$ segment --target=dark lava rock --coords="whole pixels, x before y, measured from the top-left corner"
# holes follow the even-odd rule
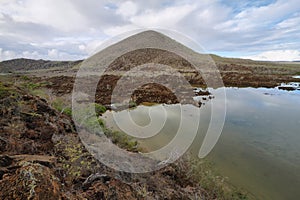
[[[0,167],[6,167],[12,164],[13,160],[13,159],[6,155],[0,155]]]

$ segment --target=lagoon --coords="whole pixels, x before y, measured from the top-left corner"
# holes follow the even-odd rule
[[[226,88],[226,116],[224,126],[220,137],[217,143],[206,158],[213,163],[222,176],[227,177],[229,182],[248,191],[259,199],[300,199],[300,133],[299,129],[300,125],[300,91],[284,91],[275,89],[257,88]],[[199,108],[192,105],[157,105],[152,107],[144,106],[139,106],[135,109],[125,110],[118,112],[108,112],[104,115],[107,125],[113,128],[117,128],[117,124],[113,121],[113,115],[117,120],[119,125],[125,126],[129,123],[127,114],[130,114],[133,121],[140,126],[146,126],[149,124],[157,123],[157,127],[152,125],[154,131],[158,134],[146,139],[139,139],[139,142],[150,151],[157,150],[165,145],[173,138],[176,133],[179,126],[181,113],[184,114],[183,118],[190,119],[183,124],[186,137],[191,134],[190,127],[200,119],[199,126],[196,137],[189,150],[197,156],[211,119],[211,110],[212,106],[223,105],[224,100],[216,98],[212,98]],[[210,89],[209,91],[216,97],[224,88],[219,89]],[[160,125],[163,120],[163,126]],[[182,109],[186,112],[181,112]]]

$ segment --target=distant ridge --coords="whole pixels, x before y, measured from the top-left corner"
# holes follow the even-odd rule
[[[22,58],[8,60],[0,62],[0,72],[2,73],[6,73],[18,71],[26,71],[43,69],[58,68],[71,68],[75,66],[82,62],[82,60],[74,61],[57,61],[41,60],[43,59],[38,60]]]
[[[248,59],[222,57],[218,55],[206,53],[200,53],[180,43],[173,38],[156,31],[148,30],[130,36],[109,46],[92,56],[93,57],[106,58],[108,61],[110,57],[114,57],[116,50],[124,51],[122,53],[127,53],[131,49],[135,50],[138,49],[150,49],[154,47],[157,48],[162,44],[172,51],[181,52],[189,56],[189,60],[201,60],[201,63],[192,63],[199,66],[206,66],[202,64],[213,60],[217,66],[221,71],[236,72],[245,70],[248,71],[255,71],[260,74],[263,71],[268,74],[271,68],[274,73],[279,73],[288,69],[281,68],[284,66],[300,67],[300,60],[290,61],[260,61]],[[0,73],[19,72],[49,69],[54,70],[58,69],[61,70],[67,70],[80,65],[84,60],[72,61],[62,61],[38,60],[22,58],[14,59],[0,62]],[[158,59],[164,60],[163,64],[170,65],[177,61],[178,69],[186,67],[184,64],[183,59],[179,59],[166,54],[156,53],[158,55],[152,55],[153,51],[151,51],[144,53],[141,50],[138,55],[136,52],[131,52],[132,58],[134,62],[138,63],[142,61],[152,62]],[[114,69],[122,69],[120,64],[128,64],[128,61],[123,63],[113,62],[118,65]],[[299,72],[299,69],[293,69],[293,73]],[[106,65],[103,63],[98,63],[98,65]],[[89,62],[88,58],[83,62]],[[138,57],[134,56],[135,53]],[[150,55],[146,53],[152,54]]]

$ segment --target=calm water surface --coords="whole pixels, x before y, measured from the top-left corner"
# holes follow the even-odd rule
[[[222,134],[214,148],[206,158],[211,160],[222,175],[229,178],[230,182],[245,189],[260,199],[300,199],[300,91],[292,91],[292,92],[261,88],[257,89],[251,88],[226,88],[227,103],[226,104],[226,118]],[[135,109],[122,111],[114,114],[118,121],[118,123],[126,126],[128,118],[126,114],[129,112],[135,123],[144,126],[150,124],[149,109],[154,122],[165,121],[164,125],[160,130],[158,134],[150,138],[140,140],[140,143],[151,151],[161,148],[171,140],[176,133],[179,126],[180,118],[180,105],[169,105],[167,106],[160,105],[152,107],[140,106]],[[193,152],[197,155],[210,121],[211,111],[211,105],[215,106],[222,105],[222,100],[216,98],[207,102],[200,109],[190,105],[185,105],[181,107],[186,111],[183,117],[190,119],[184,125],[187,136],[192,123],[196,123],[196,119],[200,117],[200,122],[197,135],[190,149]],[[104,116],[108,125],[116,128],[111,112],[107,112]],[[218,94],[221,89],[209,90],[214,94]]]

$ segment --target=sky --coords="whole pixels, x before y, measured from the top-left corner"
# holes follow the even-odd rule
[[[300,0],[254,0],[250,1],[240,0],[135,0],[128,1],[110,0],[27,0],[0,0],[0,61],[22,57],[36,59],[63,60],[74,60],[87,58],[93,54],[99,45],[120,34],[139,29],[152,29],[156,28],[175,31],[191,38],[204,48],[207,53],[212,53],[227,57],[247,58],[256,60],[285,61],[300,60]]]

